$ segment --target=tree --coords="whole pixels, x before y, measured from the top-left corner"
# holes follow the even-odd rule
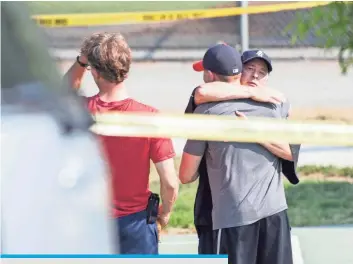
[[[303,40],[312,32],[319,40],[318,46],[329,50],[333,48],[339,48],[338,61],[343,74],[347,73],[348,68],[353,66],[353,2],[349,1],[345,2],[341,1],[336,2],[332,2],[325,6],[317,7],[311,9],[310,12],[300,13],[296,18],[289,26],[286,31],[289,30],[294,31],[292,38],[292,44],[295,44],[299,40]]]

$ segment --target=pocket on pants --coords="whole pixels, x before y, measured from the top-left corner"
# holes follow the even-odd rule
[[[152,236],[155,238],[157,245],[159,241],[158,240],[158,233],[157,224],[155,223],[151,224],[148,224],[148,228],[150,229]]]
[[[288,228],[291,233],[292,228],[290,224],[290,222],[287,211],[288,210],[284,211],[286,222]]]

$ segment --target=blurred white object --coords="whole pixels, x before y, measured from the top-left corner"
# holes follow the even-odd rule
[[[1,69],[1,227],[1,254],[107,254],[116,253],[113,238],[117,240],[110,217],[110,193],[109,178],[98,141],[89,130],[93,121],[79,97],[68,87],[64,85],[48,52],[41,32],[29,19],[25,2],[3,2],[1,6],[2,65],[7,65]]]
[[[111,252],[110,236],[114,233],[110,229],[109,217],[107,176],[103,161],[99,155],[99,148],[89,133],[78,133],[67,136],[61,132],[56,122],[49,115],[41,114],[12,113],[7,111],[5,106],[2,117],[1,145],[2,149],[1,183],[2,195],[2,224],[4,248],[3,253],[19,254],[28,253],[63,253],[67,254],[90,253],[104,254]]]

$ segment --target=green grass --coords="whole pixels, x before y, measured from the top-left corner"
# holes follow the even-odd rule
[[[191,183],[193,184],[180,185],[179,196],[175,205],[169,224],[170,227],[187,228],[193,228],[193,210],[195,195],[196,193],[197,183]],[[159,184],[155,182],[151,186],[151,191],[159,193]]]
[[[301,183],[296,186],[287,186],[286,191],[287,201],[289,208],[289,218],[292,226],[307,226],[330,225],[353,224],[353,184],[342,182],[309,182]]]
[[[340,176],[349,177],[353,178],[353,167],[345,167],[341,168],[333,166],[321,166],[311,165],[307,165],[298,168],[299,173],[305,176],[312,174],[316,174],[319,173],[323,175],[324,176],[329,176],[327,177],[334,176]]]
[[[30,13],[34,15],[45,14],[62,14],[85,13],[96,13],[119,12],[151,11],[177,10],[200,9],[214,7],[226,3],[223,1],[185,1],[181,2],[175,1],[98,1],[88,1],[84,2],[72,1],[46,1],[44,2],[36,1],[28,2]]]
[[[306,181],[295,186],[288,184],[285,185],[287,201],[289,207],[288,211],[290,219],[290,222],[293,227],[304,226],[334,225],[345,224],[353,224],[353,184],[345,182],[316,182]],[[179,196],[174,209],[170,220],[169,227],[180,228],[193,228],[193,208],[197,185],[197,182],[194,183],[185,185],[180,185]],[[155,192],[159,193],[159,183],[154,181],[151,185],[151,189]]]

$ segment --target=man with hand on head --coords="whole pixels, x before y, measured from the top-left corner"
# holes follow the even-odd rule
[[[267,143],[206,142],[202,141],[188,140],[184,150],[179,176],[183,184],[197,180],[199,167],[202,157],[206,158],[207,172],[212,195],[212,212],[213,230],[217,230],[217,237],[216,252],[228,254],[230,263],[292,263],[289,225],[286,212],[287,207],[285,199],[282,179],[280,174],[282,165],[278,156],[271,152],[270,147]],[[224,45],[216,45],[207,51],[202,62],[202,67],[204,71],[204,79],[205,83],[220,82],[239,86],[241,64],[240,55],[231,47]],[[223,115],[233,115],[244,112],[251,116],[260,116],[280,118],[287,114],[283,104],[277,105],[245,99],[214,103],[207,103],[197,107],[195,113]],[[295,159],[298,152],[288,153],[288,149],[280,150],[272,150],[284,158]],[[254,67],[249,65],[244,71],[248,71],[249,75],[261,75],[262,66]],[[200,201],[199,205],[195,205],[195,214],[198,208],[205,208],[204,201]],[[276,222],[276,227],[269,229],[263,227],[270,224]],[[255,84],[257,80],[247,80]],[[245,240],[239,240],[239,236],[246,238]],[[207,189],[207,184],[202,185]],[[257,68],[261,69],[259,74]],[[203,198],[207,199],[202,193]]]
[[[168,224],[173,206],[177,197],[179,184],[174,165],[174,158],[175,154],[172,141],[166,138],[152,138],[100,136],[105,156],[110,169],[112,192],[112,213],[116,226],[116,233],[115,238],[120,241],[117,250],[120,254],[158,254],[158,235],[156,219],[157,218],[162,228]],[[130,97],[125,82],[129,72],[132,60],[130,47],[122,35],[117,33],[97,33],[86,39],[82,46],[80,55],[65,76],[74,89],[79,89],[84,74],[88,66],[99,91],[97,95],[87,98],[86,103],[91,114],[113,112],[141,112],[158,113],[157,109],[139,102]],[[160,179],[162,205],[158,208],[158,197],[149,190],[149,176],[151,159],[156,168]]]

